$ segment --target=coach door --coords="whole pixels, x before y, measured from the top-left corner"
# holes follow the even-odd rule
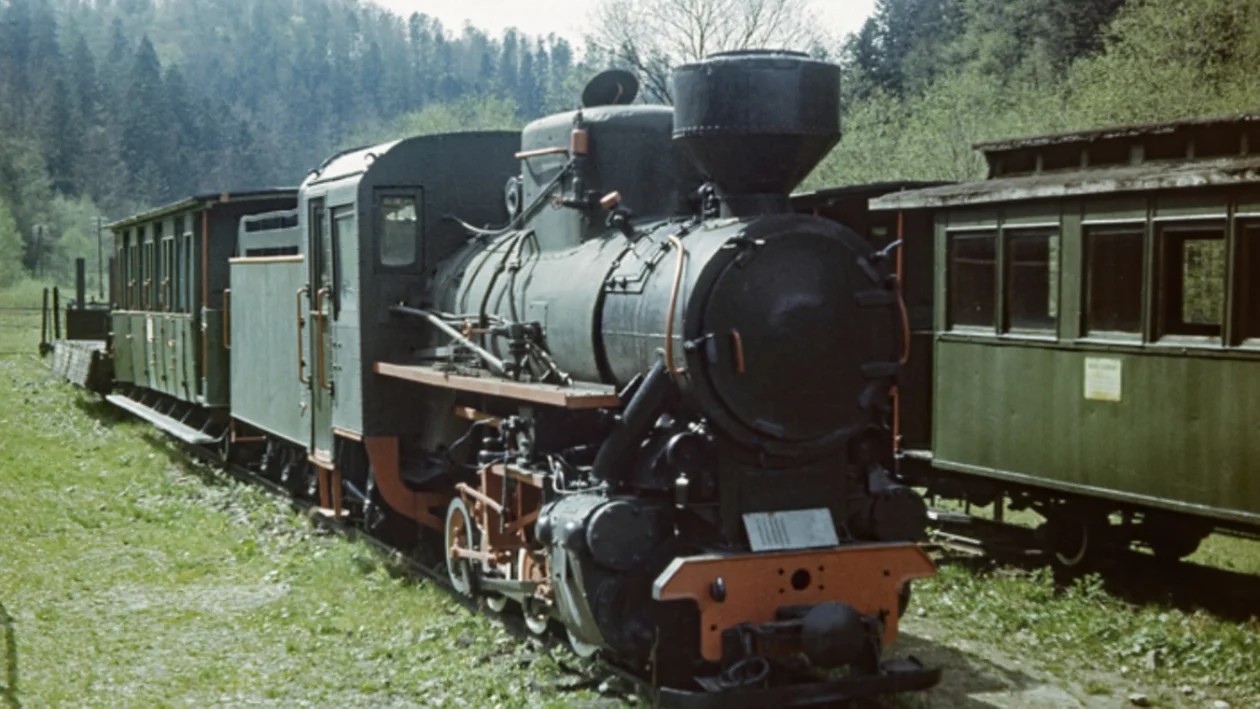
[[[332,318],[334,311],[335,286],[332,244],[324,199],[310,201],[310,237],[308,254],[310,293],[309,344],[312,436],[311,450],[316,458],[330,465],[332,460],[332,399],[334,392],[332,369]]]

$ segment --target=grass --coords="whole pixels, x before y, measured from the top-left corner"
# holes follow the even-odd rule
[[[1080,693],[1089,696],[1113,694],[1117,680],[1149,689],[1156,706],[1199,705],[1204,697],[1223,698],[1235,706],[1260,706],[1260,620],[1245,613],[1260,614],[1260,606],[1250,599],[1241,623],[1235,603],[1209,601],[1219,589],[1189,587],[1170,576],[1154,580],[1153,589],[1131,588],[1148,583],[1148,577],[1127,572],[1123,566],[1108,569],[1105,576],[1095,573],[1066,582],[1056,578],[1050,568],[1018,568],[983,562],[943,562],[936,579],[915,584],[914,607],[924,618],[910,617],[906,626],[912,634],[919,627],[931,627],[933,636],[947,631],[953,640],[967,639],[1013,656],[1036,658],[1036,664],[1054,676],[1079,683]],[[1188,560],[1195,564],[1260,576],[1260,543],[1214,534]],[[1032,512],[1008,513],[1007,520],[1025,526],[1035,526],[1041,519]],[[1166,600],[1132,602],[1125,600],[1129,595]],[[1228,617],[1214,612],[1217,606],[1229,606]],[[1177,588],[1193,602],[1176,601]],[[987,516],[984,509],[972,509],[978,516]],[[1178,567],[1169,567],[1169,575],[1178,573]]]
[[[40,314],[38,310],[42,304],[42,291],[46,284],[28,279],[9,289],[0,290],[0,357],[18,357],[36,353],[40,334]]]
[[[0,355],[0,616],[14,619],[0,634],[17,641],[11,649],[0,641],[0,706],[126,705],[441,706],[561,706],[599,698],[588,690],[565,689],[588,679],[587,669],[562,646],[522,641],[497,621],[468,611],[437,588],[393,573],[389,562],[369,546],[321,532],[276,499],[189,459],[166,439],[56,380],[33,355]],[[35,352],[38,315],[0,311],[0,352]],[[39,291],[0,297],[1,307]]]
[[[990,644],[1012,654],[1031,657],[1058,676],[1071,677],[1083,671],[1102,670],[1151,686],[1194,687],[1201,692],[1235,701],[1235,706],[1253,706],[1260,697],[1260,620],[1238,623],[1217,618],[1202,610],[1187,612],[1157,604],[1130,605],[1108,593],[1099,575],[1087,576],[1064,588],[1056,584],[1049,569],[1019,571],[1004,567],[969,568],[959,564],[944,564],[937,579],[916,585],[915,604],[934,624],[948,627],[956,636]]]

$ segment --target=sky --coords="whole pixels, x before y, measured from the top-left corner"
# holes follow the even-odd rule
[[[419,12],[438,18],[451,32],[459,34],[466,20],[497,38],[508,27],[515,27],[527,34],[541,36],[553,33],[566,38],[580,49],[591,8],[596,0],[372,0],[404,17]],[[821,24],[831,35],[841,38],[847,33],[856,31],[874,11],[875,0],[805,0],[819,15]]]

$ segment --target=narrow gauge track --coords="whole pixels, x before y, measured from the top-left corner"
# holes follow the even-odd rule
[[[315,502],[295,497],[282,486],[238,464],[226,461],[220,451],[204,446],[185,444],[170,438],[172,443],[179,445],[203,462],[223,470],[240,482],[258,486],[310,520],[313,524],[351,540],[363,542],[388,558],[395,570],[415,580],[423,580],[435,585],[468,611],[502,620],[505,629],[524,643],[535,638],[548,650],[568,645],[552,633],[542,636],[529,633],[522,622],[513,623],[511,614],[505,612],[489,613],[480,600],[460,593],[452,586],[445,570],[438,571],[428,567],[405,553],[355,526],[318,513]],[[656,689],[635,675],[597,657],[594,661],[601,673],[618,677],[633,686],[640,696],[651,698],[655,705]],[[587,678],[572,685],[557,685],[559,691],[574,691],[597,687],[603,680],[597,676]],[[569,673],[580,674],[580,670],[558,663]],[[624,698],[627,693],[609,692],[610,695]]]
[[[927,545],[937,563],[973,564],[987,562],[1029,570],[1053,566],[1057,582],[1067,584],[1088,573],[1098,572],[1107,591],[1122,600],[1137,605],[1162,603],[1187,611],[1203,609],[1224,619],[1241,622],[1255,616],[1255,599],[1260,597],[1260,576],[1187,561],[1168,561],[1131,549],[1111,549],[1080,566],[1066,569],[1053,563],[1053,555],[1043,549],[1033,530],[1027,527],[972,517],[969,521],[936,520]]]

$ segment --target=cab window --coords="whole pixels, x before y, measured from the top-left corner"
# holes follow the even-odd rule
[[[388,267],[404,267],[413,265],[417,259],[419,235],[419,218],[416,198],[412,196],[394,195],[380,196],[378,229],[379,235],[379,256],[381,265]]]

